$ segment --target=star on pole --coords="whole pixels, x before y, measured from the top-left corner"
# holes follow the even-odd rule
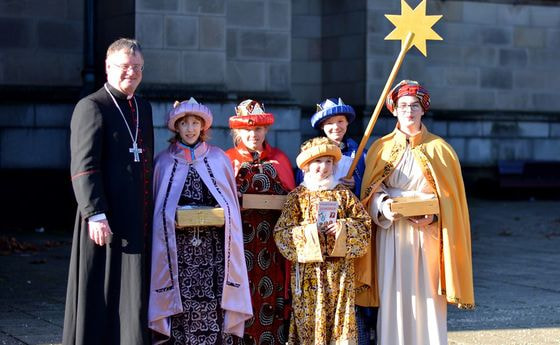
[[[426,0],[422,0],[415,9],[412,9],[405,0],[401,0],[401,15],[384,15],[388,20],[395,25],[395,29],[390,34],[385,37],[385,40],[402,40],[402,49],[408,49],[404,46],[406,36],[410,33],[414,33],[410,47],[415,46],[423,55],[427,57],[426,40],[444,40],[431,28],[443,15],[426,15]]]

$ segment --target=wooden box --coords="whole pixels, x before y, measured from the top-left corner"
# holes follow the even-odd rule
[[[242,208],[247,209],[268,209],[281,210],[283,207],[287,199],[287,195],[276,195],[254,194],[243,194],[242,201]]]
[[[391,211],[395,212],[403,216],[407,217],[424,215],[435,214],[439,214],[439,206],[437,198],[426,199],[422,199],[414,197],[396,197],[392,199],[395,201],[391,205]]]
[[[177,226],[182,228],[183,227],[208,226],[223,226],[225,223],[224,215],[224,211],[222,208],[202,207],[190,207],[188,208],[177,208],[176,217]]]

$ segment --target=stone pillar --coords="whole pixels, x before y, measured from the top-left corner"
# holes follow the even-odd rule
[[[322,50],[323,98],[332,97],[340,97],[347,103],[359,108],[365,104],[366,68],[366,52],[365,48],[367,25],[367,4],[365,0],[329,0],[323,2],[322,29]]]
[[[135,0],[125,0],[121,1],[105,0],[98,0],[95,4],[94,26],[95,34],[94,52],[95,60],[95,77],[97,86],[100,87],[106,80],[105,68],[104,63],[107,49],[110,44],[117,39],[122,37],[131,38],[136,38],[135,25]]]

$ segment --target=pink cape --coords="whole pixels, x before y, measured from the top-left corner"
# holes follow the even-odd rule
[[[225,212],[225,239],[224,243],[225,261],[224,281],[221,308],[225,311],[223,331],[242,337],[244,332],[244,322],[252,317],[252,310],[243,245],[242,226],[234,176],[229,159],[222,150],[203,142],[195,149],[194,157],[185,154],[185,151],[173,143],[156,157],[154,168],[154,210],[152,244],[151,278],[148,317],[150,329],[169,337],[171,328],[170,317],[183,311],[178,281],[177,251],[175,236],[175,215],[180,195],[186,179],[190,164],[194,167],[203,181]]]

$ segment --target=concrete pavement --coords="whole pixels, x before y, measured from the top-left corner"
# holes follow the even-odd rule
[[[472,312],[459,310],[450,306],[448,315],[449,341],[451,345],[483,344],[488,345],[537,345],[560,344],[560,202],[511,202],[474,200],[470,204],[472,230],[476,309]]]
[[[473,311],[461,311],[450,305],[448,312],[449,345],[537,345],[560,344],[560,201],[493,201],[474,199],[469,202],[472,226],[475,291],[477,308]],[[47,228],[44,233],[28,232],[3,232],[0,236],[12,235],[21,243],[35,245],[37,251],[25,250],[21,252],[0,256],[0,344],[34,345],[60,344],[61,340],[67,274],[71,239],[70,234],[54,234]]]

